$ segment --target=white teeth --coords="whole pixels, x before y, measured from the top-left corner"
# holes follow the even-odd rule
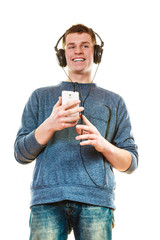
[[[84,61],[84,59],[75,59],[72,61],[76,62],[80,61]]]

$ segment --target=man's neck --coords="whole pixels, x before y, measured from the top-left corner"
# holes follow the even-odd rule
[[[72,73],[68,72],[68,77],[69,77],[67,81],[69,81],[81,83],[91,83],[92,82],[91,73],[82,74]]]

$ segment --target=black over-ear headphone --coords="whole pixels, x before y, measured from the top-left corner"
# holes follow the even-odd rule
[[[58,45],[61,40],[64,36],[66,34],[63,34],[59,39],[57,42],[56,46],[55,47],[56,54],[58,62],[61,67],[66,67],[67,64],[65,54],[65,50],[63,49],[58,49]],[[94,63],[97,64],[101,62],[103,50],[104,43],[101,38],[97,33],[93,31],[95,35],[97,35],[101,42],[101,46],[99,45],[95,45],[94,48]]]

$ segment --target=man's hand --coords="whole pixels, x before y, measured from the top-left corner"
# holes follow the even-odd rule
[[[67,103],[63,105],[62,104],[62,97],[59,97],[59,101],[57,102],[53,108],[53,110],[48,120],[53,126],[54,131],[58,131],[63,129],[66,128],[75,126],[80,118],[80,117],[79,113],[85,109],[82,107],[76,106],[81,102],[78,100],[74,100]],[[74,114],[76,115],[71,115]]]
[[[47,144],[51,137],[53,136],[54,132],[67,128],[75,126],[80,118],[79,113],[85,109],[82,107],[76,106],[81,102],[78,100],[71,101],[62,106],[62,97],[59,97],[59,101],[54,105],[53,110],[51,114],[35,131],[35,137],[38,143],[42,144],[43,145]],[[75,114],[74,116],[70,116],[73,114]]]
[[[83,115],[82,118],[85,124],[86,125],[78,125],[76,126],[76,130],[79,135],[79,136],[76,137],[76,140],[86,140],[79,143],[82,145],[90,145],[94,146],[97,151],[102,152],[105,146],[105,144],[104,146],[106,140],[103,138],[95,126]]]
[[[110,164],[115,168],[120,171],[126,171],[130,166],[132,161],[132,157],[130,152],[124,149],[121,149],[115,146],[109,142],[103,137],[101,135],[95,126],[83,115],[83,120],[85,124],[86,125],[78,125],[76,126],[76,130],[79,135],[79,136],[76,137],[76,140],[85,140],[80,142],[80,145],[84,146],[85,145],[90,145],[94,146],[97,151],[101,152]]]

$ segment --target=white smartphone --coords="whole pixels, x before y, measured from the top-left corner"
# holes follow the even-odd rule
[[[62,105],[66,104],[68,102],[74,100],[79,100],[79,92],[67,91],[62,91]],[[72,116],[74,115],[76,114],[72,114]],[[79,106],[79,104],[76,105]]]

